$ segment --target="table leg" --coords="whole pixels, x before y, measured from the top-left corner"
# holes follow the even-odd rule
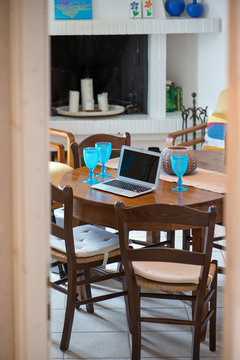
[[[193,241],[193,251],[200,252],[204,251],[203,250],[204,242],[204,236],[205,234],[204,229],[200,228],[198,229],[192,229]],[[206,337],[207,326],[204,328],[203,329],[201,335],[201,341],[204,341]],[[203,310],[203,318],[205,317],[208,312],[208,303]],[[193,305],[192,312],[192,317],[194,313],[194,307]]]
[[[146,235],[146,240],[147,242],[158,243],[160,242],[160,232],[158,231],[148,231]]]
[[[204,241],[204,230],[201,228],[197,228],[199,229],[192,229],[193,245],[192,244],[193,251],[197,252],[201,252],[203,251]]]

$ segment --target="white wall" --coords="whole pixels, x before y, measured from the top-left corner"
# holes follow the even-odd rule
[[[222,20],[222,32],[215,34],[199,34],[198,37],[198,90],[197,89],[199,104],[204,105],[208,105],[210,111],[214,111],[215,109],[218,97],[220,91],[228,87],[228,0],[217,0],[219,1],[210,0],[206,6],[206,15],[209,17],[220,17]]]
[[[181,86],[183,90],[183,104],[187,106],[191,104],[192,100],[191,94],[193,91],[197,93],[198,85],[197,65],[198,63],[198,51],[197,34],[176,34],[172,35],[167,35],[167,80],[170,80],[176,83],[177,86]]]
[[[167,79],[174,81],[178,85],[183,87],[183,104],[189,107],[192,103],[192,99],[191,94],[194,90],[197,94],[197,105],[203,107],[208,106],[210,110],[214,111],[220,91],[227,87],[228,79],[227,80],[228,52],[228,0],[220,0],[216,1],[210,0],[208,2],[202,1],[204,8],[204,17],[222,18],[222,32],[214,34],[182,35],[167,35]]]
[[[129,0],[93,0],[92,5],[93,19],[102,20],[114,20],[129,19]],[[154,0],[154,18],[165,18],[165,13],[163,5],[163,0]],[[54,0],[49,0],[49,19],[52,20],[54,19]]]

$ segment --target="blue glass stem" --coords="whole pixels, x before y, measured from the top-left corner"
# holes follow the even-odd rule
[[[183,182],[181,177],[178,177],[178,186],[180,191],[181,191]]]
[[[90,169],[89,175],[89,179],[92,183],[93,176],[94,174],[93,173],[93,169]]]
[[[104,177],[106,168],[104,163],[102,163],[101,172],[102,170],[101,176]]]

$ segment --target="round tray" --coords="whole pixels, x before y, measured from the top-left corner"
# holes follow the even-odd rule
[[[61,115],[77,117],[95,117],[108,116],[120,114],[124,112],[125,110],[124,106],[116,105],[109,105],[109,111],[105,112],[102,111],[81,111],[81,105],[79,108],[79,112],[69,112],[69,107],[67,106],[63,106],[56,108],[57,113]],[[95,105],[96,110],[97,110],[97,107]]]

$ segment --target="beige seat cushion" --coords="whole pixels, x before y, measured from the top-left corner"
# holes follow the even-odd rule
[[[149,280],[165,283],[171,283],[178,284],[184,283],[199,284],[199,282],[201,267],[196,265],[182,264],[177,263],[157,262],[133,262],[133,266],[135,274],[140,276]]]
[[[73,232],[75,251],[76,257],[88,257],[101,254],[104,254],[104,262],[107,262],[109,252],[110,252],[119,248],[119,242],[118,235],[104,230],[104,229],[91,225],[84,225],[73,228]],[[65,242],[64,240],[54,236],[50,234],[50,246],[54,249],[58,250],[63,253],[66,253]]]
[[[73,168],[65,164],[58,162],[49,161],[49,169],[50,181],[53,185],[58,186],[59,182],[61,178],[65,173],[70,171],[74,169]]]

